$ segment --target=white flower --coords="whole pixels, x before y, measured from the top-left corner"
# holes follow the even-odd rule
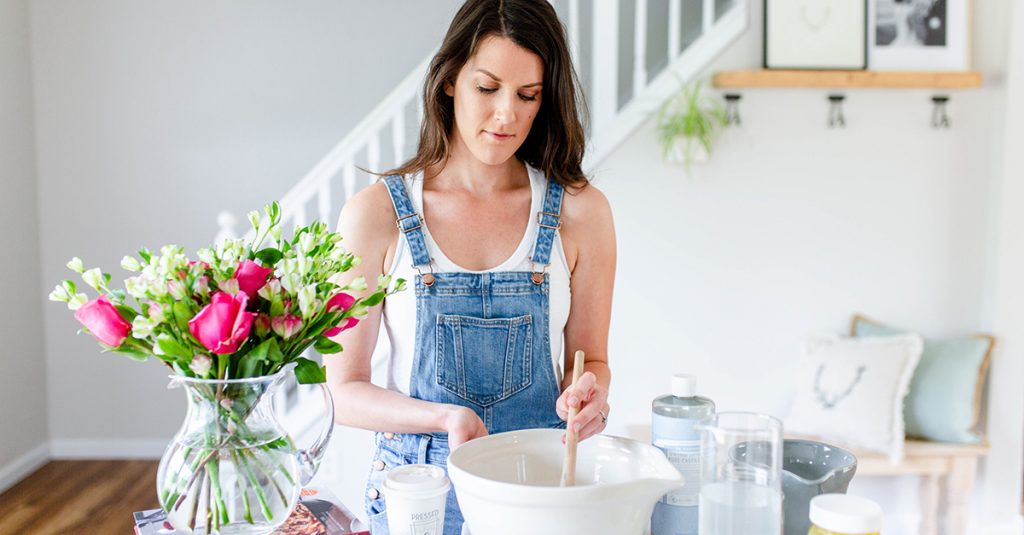
[[[161,248],[161,255],[157,265],[158,272],[165,277],[173,276],[178,271],[187,266],[187,259],[182,252],[180,247],[173,245],[167,245]]]
[[[209,356],[202,354],[196,354],[189,365],[189,369],[193,371],[199,377],[205,376],[209,373],[212,364],[212,360]]]
[[[215,265],[215,258],[214,251],[209,248],[202,248],[197,251],[197,256],[199,260],[206,263],[210,265]]]
[[[91,287],[97,291],[101,291],[103,283],[103,276],[101,270],[98,268],[93,268],[82,273],[82,279]]]
[[[68,303],[68,308],[72,310],[78,310],[82,306],[88,302],[88,296],[83,293],[79,293],[71,297]]]
[[[67,303],[71,297],[68,292],[63,285],[57,285],[53,291],[49,295],[49,300],[59,302],[63,302]]]
[[[280,284],[287,292],[293,294],[297,292],[301,283],[302,277],[297,273],[292,273],[288,274],[285,274],[280,277]]]
[[[130,277],[125,280],[124,283],[125,288],[128,294],[137,299],[145,298],[147,287],[141,277]]]
[[[132,336],[141,339],[151,335],[155,326],[150,319],[142,315],[138,315],[133,319],[132,326]]]
[[[74,257],[66,264],[69,269],[77,273],[83,273],[84,269],[83,261],[78,257]]]
[[[300,311],[302,315],[303,319],[308,319],[317,312],[320,307],[316,299],[316,285],[308,285],[301,288],[298,293],[298,302]]]
[[[261,217],[259,211],[250,211],[247,216],[254,230],[258,231]]]
[[[281,237],[282,230],[280,225],[276,225],[270,228],[270,234],[275,241],[279,242]]]
[[[228,279],[222,282],[218,285],[220,290],[228,293],[232,295],[237,295],[240,290],[238,280],[233,278],[232,279]]]
[[[142,268],[141,264],[133,257],[125,255],[122,259],[120,264],[122,268],[128,271],[135,272],[139,272]]]
[[[354,278],[348,285],[346,285],[345,289],[357,291],[366,291],[367,287],[364,275]]]
[[[193,285],[193,291],[198,294],[205,297],[209,292],[209,277],[204,275],[197,278]]]
[[[299,252],[304,255],[309,253],[313,248],[313,235],[307,232],[302,234],[299,241]]]
[[[184,285],[181,281],[175,279],[167,282],[167,289],[171,296],[175,299],[180,301],[184,299],[186,295],[186,289]]]
[[[267,300],[272,301],[274,297],[280,293],[282,288],[282,285],[279,279],[274,278],[268,281],[263,287],[258,290],[257,294]]]

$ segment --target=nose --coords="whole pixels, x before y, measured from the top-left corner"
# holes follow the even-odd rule
[[[494,113],[495,119],[502,124],[510,124],[516,121],[514,94],[509,97],[498,99],[498,101]]]

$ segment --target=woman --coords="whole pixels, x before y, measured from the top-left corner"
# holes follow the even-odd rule
[[[604,430],[608,412],[607,338],[615,263],[615,238],[609,202],[581,173],[585,139],[577,110],[576,82],[562,28],[552,7],[545,0],[470,0],[459,9],[427,74],[424,93],[424,117],[416,156],[349,200],[340,215],[339,231],[363,263],[344,275],[373,281],[383,273],[414,281],[415,290],[395,293],[363,320],[364,325],[336,337],[347,351],[327,358],[328,378],[337,407],[337,423],[377,431],[377,450],[367,490],[367,510],[374,534],[387,533],[385,505],[379,487],[391,466],[414,463],[445,465],[449,451],[467,441],[492,433],[527,428],[564,428],[568,407],[580,407],[576,422],[581,440]],[[382,319],[390,342],[387,389],[371,384],[371,360]],[[460,534],[462,517],[452,492],[448,497],[444,534]],[[585,370],[575,388],[570,388],[574,351],[586,351]]]

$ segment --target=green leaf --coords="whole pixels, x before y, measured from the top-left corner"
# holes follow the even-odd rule
[[[130,324],[138,314],[134,309],[125,305],[121,304],[115,304],[114,306],[117,311],[122,318]]]
[[[148,360],[149,354],[122,344],[119,348],[112,349],[112,351],[132,359],[139,362],[144,362]]]
[[[112,301],[119,304],[124,302],[126,298],[126,292],[122,289],[109,290],[108,294]]]
[[[326,373],[325,368],[313,361],[301,357],[295,360],[297,364],[294,371],[296,379],[299,384],[317,384],[326,382]]]
[[[169,334],[164,333],[157,336],[156,340],[159,347],[165,354],[184,361],[191,361],[192,353],[183,345],[179,341]]]
[[[151,259],[151,252],[146,248],[142,248],[137,251],[139,256],[147,265]]]
[[[361,301],[363,305],[368,308],[374,306],[378,304],[385,298],[386,294],[384,291],[377,291]]]
[[[190,332],[188,322],[192,319],[193,315],[189,306],[185,301],[175,301],[172,306],[172,312],[175,321],[179,329],[184,333]]]
[[[259,259],[264,267],[272,267],[283,257],[283,253],[279,250],[271,247],[267,247],[255,253],[255,258]]]
[[[266,340],[241,357],[238,364],[238,373],[237,377],[253,377],[263,374],[264,365],[274,362],[283,362],[284,356],[279,347],[275,338],[271,338]]]
[[[325,337],[321,336],[316,339],[314,345],[314,349],[322,355],[338,353],[342,351],[343,347],[339,344]]]

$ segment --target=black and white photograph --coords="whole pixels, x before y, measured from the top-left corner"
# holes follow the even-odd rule
[[[876,70],[965,70],[969,68],[968,46],[969,36],[969,0],[869,0],[868,57],[868,68]]]
[[[946,36],[947,29],[946,0],[877,0],[875,35],[876,45],[882,47],[933,46],[945,46],[947,41]]]

